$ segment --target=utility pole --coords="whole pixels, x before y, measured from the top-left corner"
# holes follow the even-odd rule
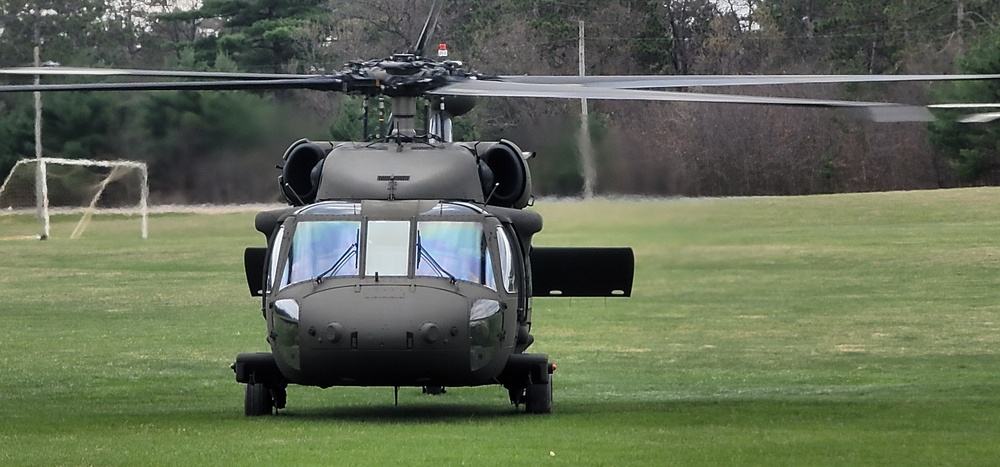
[[[580,153],[580,159],[584,185],[583,188],[583,197],[588,200],[594,196],[594,190],[596,179],[596,170],[594,164],[594,160],[592,144],[589,131],[589,119],[588,102],[586,98],[581,98],[581,121],[579,135],[578,145]],[[585,46],[585,21],[579,20],[579,76],[583,77],[586,73]]]
[[[41,141],[42,113],[41,93],[36,90],[33,94],[34,98],[35,116],[34,126],[36,166],[36,199],[37,215],[39,222],[43,224],[43,232],[39,238],[44,241],[50,236],[50,221],[48,211],[48,202],[45,163],[43,159],[43,150]],[[35,18],[34,27],[34,67],[40,67],[41,63],[40,56],[41,34],[41,9],[36,1],[34,14]],[[40,75],[34,75],[34,85],[40,85]]]

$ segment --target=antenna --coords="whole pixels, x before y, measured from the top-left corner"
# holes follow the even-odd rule
[[[489,202],[492,198],[496,191],[499,187],[500,183],[498,182],[494,184],[494,186],[489,195],[484,202],[484,204],[489,204]]]
[[[301,204],[303,206],[307,205],[306,204],[298,194],[291,186],[288,182],[284,182],[284,187],[288,189],[295,197]]]
[[[425,48],[430,35],[436,27],[437,22],[440,10],[438,7],[438,1],[434,0],[432,3],[431,8],[420,35],[417,41],[414,45],[411,51],[414,55],[422,57],[424,54]]]

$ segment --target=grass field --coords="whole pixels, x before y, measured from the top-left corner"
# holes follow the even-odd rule
[[[1000,188],[784,198],[650,201],[540,202],[546,225],[535,241],[541,245],[629,245],[637,252],[634,296],[627,299],[535,299],[535,351],[548,353],[557,364],[554,414],[539,417],[516,413],[501,387],[455,388],[443,396],[426,396],[411,388],[401,390],[399,407],[392,407],[392,388],[289,388],[289,407],[281,416],[247,420],[243,415],[243,391],[229,368],[237,352],[266,350],[258,302],[246,293],[241,250],[264,241],[252,228],[252,213],[209,215],[158,215],[150,219],[150,239],[140,241],[135,219],[96,218],[81,240],[67,241],[73,220],[56,217],[50,241],[0,240],[0,465],[95,465],[138,464],[507,465],[750,465],[995,465],[1000,454],[1000,307],[997,300],[1000,277]],[[0,238],[4,229],[32,219],[0,216]]]

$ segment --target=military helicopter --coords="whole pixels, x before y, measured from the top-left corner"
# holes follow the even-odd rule
[[[534,204],[528,162],[534,156],[509,140],[453,142],[452,119],[470,111],[478,97],[526,97],[705,102],[857,109],[875,121],[920,121],[932,119],[927,107],[900,104],[664,91],[673,88],[775,84],[924,81],[1000,78],[996,75],[905,75],[883,76],[823,75],[687,76],[504,76],[483,74],[445,57],[430,58],[424,54],[440,10],[435,1],[419,36],[407,52],[382,59],[349,62],[338,72],[308,75],[46,67],[0,69],[6,75],[120,76],[185,79],[169,81],[2,85],[0,92],[310,89],[365,97],[364,139],[353,142],[296,141],[283,154],[278,186],[290,206],[257,214],[254,227],[266,237],[266,246],[245,249],[245,275],[251,295],[260,297],[270,352],[239,353],[233,366],[237,382],[245,384],[245,415],[258,417],[286,407],[287,386],[384,386],[398,388],[419,387],[430,393],[442,393],[445,387],[500,385],[506,389],[511,403],[537,415],[552,412],[552,375],[556,368],[547,355],[526,352],[532,344],[532,297],[630,297],[636,258],[629,247],[572,248],[532,246],[532,237],[542,229],[542,216],[525,208]],[[369,100],[391,100],[391,111],[375,110],[376,122],[371,123]],[[414,127],[419,99],[427,101],[423,129]]]

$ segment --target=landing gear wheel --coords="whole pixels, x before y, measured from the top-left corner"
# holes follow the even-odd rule
[[[526,413],[539,414],[547,414],[552,412],[553,388],[552,378],[557,366],[548,361],[548,356],[543,354],[522,354],[512,354],[504,370],[498,378],[499,382],[507,389],[511,403],[517,407],[524,403]]]
[[[547,383],[535,384],[529,384],[526,389],[525,394],[525,407],[526,413],[539,414],[547,414],[552,412],[552,380],[550,375]]]
[[[275,402],[270,388],[260,383],[247,383],[245,393],[245,416],[259,416],[272,414]]]

